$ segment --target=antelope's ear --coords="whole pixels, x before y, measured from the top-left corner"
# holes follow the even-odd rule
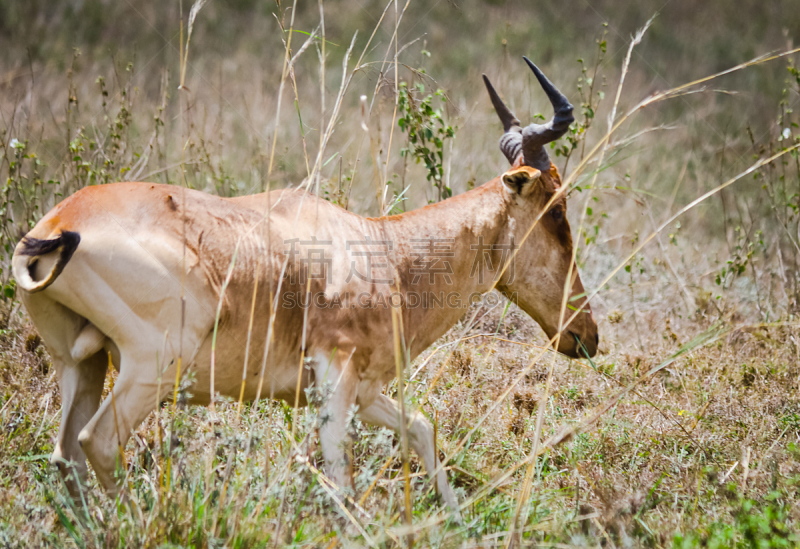
[[[524,165],[517,168],[512,169],[503,174],[502,179],[504,185],[509,191],[524,197],[530,194],[534,185],[542,175],[540,170]]]

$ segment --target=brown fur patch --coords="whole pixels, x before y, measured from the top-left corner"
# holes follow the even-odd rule
[[[173,199],[172,195],[167,195],[166,200],[167,205],[170,210],[174,212],[177,211],[177,206],[174,199]]]

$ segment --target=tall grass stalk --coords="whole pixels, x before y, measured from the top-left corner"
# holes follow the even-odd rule
[[[413,519],[412,515],[410,481],[409,450],[405,396],[405,367],[406,357],[401,315],[399,308],[393,305],[391,309],[392,328],[397,382],[397,397],[400,408],[400,424],[401,454],[404,479],[405,525],[410,528]],[[409,548],[413,545],[413,535],[409,534],[406,541]]]

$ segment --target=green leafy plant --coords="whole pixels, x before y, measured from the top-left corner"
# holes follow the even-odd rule
[[[565,139],[552,145],[556,156],[563,156],[565,159],[563,171],[566,172],[571,157],[580,146],[580,159],[584,158],[586,136],[594,120],[601,101],[605,98],[604,90],[597,90],[600,65],[603,61],[607,52],[607,43],[606,36],[608,32],[607,23],[603,23],[604,30],[601,37],[596,40],[597,48],[595,59],[591,71],[582,57],[576,60],[581,66],[581,73],[578,79],[577,88],[580,98],[580,115],[570,127]],[[603,88],[605,84],[604,78],[602,84]]]
[[[800,542],[800,536],[788,527],[789,514],[779,492],[773,492],[766,496],[764,503],[748,499],[742,499],[733,513],[733,520],[714,522],[707,529],[676,535],[673,541],[673,549],[687,549],[699,547],[716,548],[733,548],[737,549],[752,548],[766,549],[790,547],[797,547]]]
[[[729,288],[731,283],[739,276],[744,274],[755,252],[759,249],[764,249],[763,236],[762,231],[756,231],[755,236],[756,242],[753,242],[748,236],[742,227],[738,226],[734,229],[737,236],[737,243],[730,258],[716,275],[715,280],[716,284],[724,289]]]
[[[441,89],[432,94],[425,94],[425,86],[420,82],[410,88],[406,82],[402,82],[399,86],[398,109],[400,115],[398,121],[399,128],[408,135],[407,147],[401,150],[401,155],[405,158],[411,157],[418,163],[424,163],[427,173],[427,178],[437,190],[439,201],[452,195],[452,191],[444,180],[444,147],[448,139],[453,139],[457,128],[448,124],[443,115],[443,108],[445,101],[445,94]],[[441,105],[438,109],[433,105],[437,97]]]

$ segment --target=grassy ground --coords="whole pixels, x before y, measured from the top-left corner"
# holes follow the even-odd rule
[[[326,152],[316,155],[340,87],[342,61],[354,29],[360,30],[349,68],[351,72],[385,5],[349,11],[340,3],[326,4],[325,108],[320,100],[319,38],[302,53],[294,75],[285,79],[281,111],[276,108],[284,52],[274,8],[237,2],[211,3],[200,11],[189,51],[184,91],[178,91],[179,10],[129,4],[106,11],[64,2],[52,15],[34,4],[4,4],[9,57],[0,68],[0,174],[5,182],[0,213],[2,312],[0,339],[0,546],[318,546],[404,546],[415,546],[503,547],[518,510],[516,543],[557,546],[650,547],[791,547],[800,545],[800,326],[798,322],[798,157],[789,153],[686,211],[639,251],[635,249],[681,207],[765,157],[798,143],[800,87],[795,54],[711,81],[703,93],[681,96],[636,113],[615,135],[602,161],[588,154],[606,131],[630,35],[658,9],[662,12],[633,54],[617,112],[623,114],[649,95],[791,44],[798,31],[797,12],[780,2],[744,4],[736,11],[714,2],[700,11],[676,0],[664,6],[573,5],[572,14],[510,2],[412,3],[402,20],[392,4],[346,93]],[[587,158],[584,175],[572,181],[569,213],[585,287],[600,290],[592,302],[601,333],[600,352],[592,363],[539,352],[547,341],[533,320],[501,299],[471,309],[461,323],[415,361],[406,375],[407,401],[436,423],[440,450],[464,508],[460,525],[449,516],[412,456],[412,526],[404,525],[404,484],[397,436],[353,422],[356,492],[333,493],[319,476],[323,466],[314,431],[315,410],[294,411],[282,402],[248,406],[222,400],[214,417],[205,409],[168,402],[139,428],[126,450],[125,499],[109,500],[91,478],[83,507],[70,502],[48,460],[60,419],[59,392],[47,353],[17,300],[6,264],[15,240],[56,202],[84,185],[132,179],[184,184],[224,196],[300,184],[320,157],[321,193],[359,213],[409,209],[438,198],[423,166],[399,150],[413,147],[394,119],[395,79],[426,87],[412,96],[414,106],[440,87],[424,125],[456,129],[443,143],[442,184],[457,194],[505,170],[496,142],[501,130],[479,81],[486,71],[523,121],[550,110],[517,55],[530,54],[576,105],[577,123],[555,161],[568,175]],[[573,426],[575,435],[530,461],[539,407],[543,412],[543,440]],[[318,6],[300,9],[296,28],[312,33],[319,24]],[[532,476],[531,496],[520,509],[517,498],[528,470]],[[393,57],[396,16],[402,69],[380,63]],[[364,93],[371,110],[364,133],[359,98]],[[295,55],[309,34],[291,33]],[[284,4],[277,17],[288,30],[290,13]]]

